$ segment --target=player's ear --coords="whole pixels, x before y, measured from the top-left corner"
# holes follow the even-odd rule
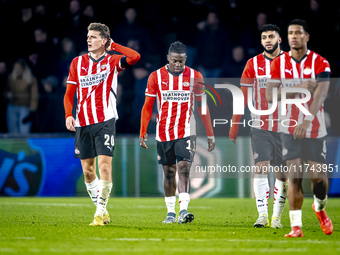
[[[167,58],[168,62],[170,62],[170,57],[168,53]]]
[[[280,44],[282,42],[282,38],[280,37],[279,36],[278,43]]]
[[[308,42],[310,38],[310,34],[307,34],[307,42]]]

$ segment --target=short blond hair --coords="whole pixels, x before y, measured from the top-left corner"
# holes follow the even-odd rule
[[[108,40],[107,41],[105,47],[105,48],[109,47],[110,43],[110,29],[105,24],[99,23],[91,23],[88,27],[88,31],[92,30],[94,31],[98,31],[100,36],[104,39],[104,38]]]

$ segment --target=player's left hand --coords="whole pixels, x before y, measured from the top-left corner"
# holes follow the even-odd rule
[[[147,142],[147,136],[148,138],[147,132],[143,137],[139,137],[140,146],[147,149],[148,148],[145,142],[146,140]]]
[[[293,135],[294,139],[299,139],[303,138],[310,124],[310,121],[305,120],[304,122],[303,120],[303,123],[299,125],[295,128],[294,133]]]
[[[105,49],[108,51],[112,51],[111,47],[112,43],[113,43],[115,42],[111,39],[113,38],[110,38],[110,43],[108,47]]]
[[[215,138],[213,137],[208,137],[207,142],[208,140],[208,150],[206,151],[211,152],[213,149],[214,151],[215,145]]]

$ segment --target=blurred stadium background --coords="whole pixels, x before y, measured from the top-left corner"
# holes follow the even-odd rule
[[[172,42],[179,40],[186,44],[188,51],[187,65],[197,69],[207,78],[239,78],[247,60],[262,51],[258,29],[265,23],[277,24],[282,30],[282,50],[288,50],[286,32],[288,22],[296,18],[306,19],[312,29],[309,47],[329,60],[332,71],[332,83],[325,105],[328,134],[328,164],[340,165],[340,120],[338,112],[340,105],[340,57],[337,50],[340,37],[340,2],[311,0],[293,1],[274,1],[269,5],[267,1],[217,0],[175,0],[170,2],[129,0],[65,1],[22,1],[0,0],[0,28],[2,33],[0,63],[0,120],[0,196],[86,196],[86,192],[79,160],[74,158],[74,136],[65,129],[64,121],[63,98],[66,88],[65,82],[72,59],[78,55],[86,53],[86,41],[87,27],[90,22],[102,22],[109,26],[113,40],[141,52],[141,60],[137,65],[124,71],[119,77],[118,110],[120,118],[117,124],[117,135],[113,168],[114,187],[111,196],[120,197],[163,197],[162,172],[157,164],[156,153],[156,144],[152,136],[155,128],[155,115],[149,125],[148,151],[141,149],[138,140],[141,108],[144,102],[144,93],[148,76],[153,71],[166,64],[167,49]],[[252,164],[248,128],[241,130],[237,145],[232,144],[228,137],[229,127],[225,126],[216,128],[215,133],[218,137],[216,150],[207,156],[205,137],[200,137],[195,163],[208,162],[214,164],[239,166]],[[204,173],[191,181],[192,197],[252,197],[251,175],[232,178]],[[36,92],[30,93],[27,100],[16,100],[9,79],[18,73],[18,64],[25,68],[26,80]],[[24,107],[29,129],[13,130],[10,124],[13,120],[13,106]],[[340,196],[340,173],[333,173],[330,189],[330,196]],[[230,107],[226,107],[225,118],[230,119],[232,112],[231,101],[227,101]],[[304,179],[305,195],[311,195],[309,181]]]

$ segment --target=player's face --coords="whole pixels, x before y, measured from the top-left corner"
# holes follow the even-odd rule
[[[299,25],[292,25],[288,27],[288,40],[289,44],[292,49],[300,49],[304,47],[307,47],[307,43],[309,39],[309,34],[305,32],[303,27]]]
[[[185,66],[185,64],[187,57],[186,53],[175,53],[171,52],[167,57],[167,58],[169,62],[169,68],[171,72],[176,73],[181,73],[183,70]]]
[[[100,36],[100,32],[98,31],[97,31],[92,30],[88,31],[87,39],[88,49],[89,52],[95,52],[102,48],[103,46],[105,50],[105,47],[106,39],[104,39]]]
[[[272,54],[278,47],[281,42],[281,39],[279,35],[276,31],[266,31],[261,33],[261,43],[264,49],[267,53]]]

